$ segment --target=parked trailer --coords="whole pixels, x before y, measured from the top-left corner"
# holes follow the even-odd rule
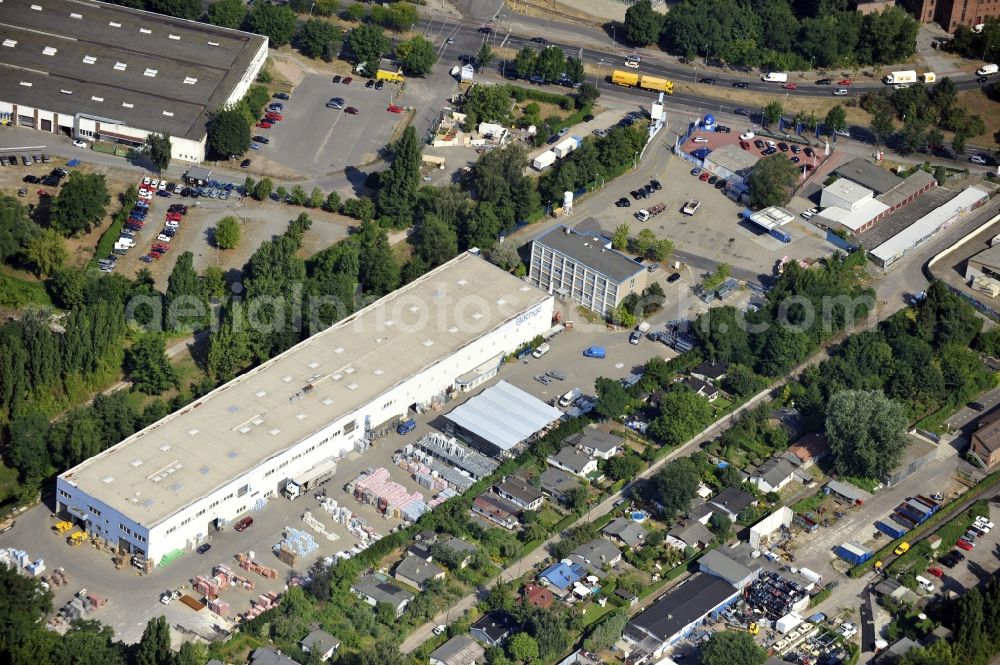
[[[792,237],[786,232],[778,228],[774,228],[769,230],[769,235],[777,239],[786,244],[792,242]]]
[[[882,79],[884,84],[889,85],[917,83],[917,74],[915,70],[903,70],[901,71],[893,71],[888,74]]]
[[[885,519],[876,521],[873,523],[877,530],[887,535],[894,540],[902,537],[910,530],[890,517]]]
[[[916,495],[916,500],[922,503],[930,508],[932,514],[937,512],[940,508],[940,503],[934,500],[929,498],[922,495]]]
[[[579,137],[569,137],[555,146],[552,151],[556,156],[557,158],[561,159],[565,157],[570,153],[579,147],[582,141]]]
[[[636,87],[639,83],[640,77],[639,73],[627,72],[619,70],[613,70],[611,77],[611,82],[616,85],[631,87]]]
[[[659,92],[663,92],[667,94],[672,94],[673,92],[674,85],[673,81],[661,78],[645,75],[640,77],[639,87],[643,89]]]
[[[912,506],[907,502],[903,502],[896,507],[896,511],[907,516],[918,524],[923,522],[926,518],[926,514],[924,511]]]
[[[921,512],[925,520],[929,518],[935,511],[921,502],[912,497],[911,499],[907,499],[906,504],[910,506],[915,511]]]
[[[917,521],[904,514],[897,511],[892,514],[891,518],[896,521],[910,529],[915,528],[918,523]]]
[[[859,565],[869,560],[873,557],[873,552],[864,548],[856,543],[848,542],[834,547],[834,552],[838,557],[847,561],[853,565]]]
[[[555,153],[551,150],[547,150],[532,160],[532,167],[537,170],[540,171],[552,165],[556,161],[557,157]]]

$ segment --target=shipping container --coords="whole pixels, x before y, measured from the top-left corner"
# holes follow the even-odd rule
[[[638,85],[641,76],[637,73],[627,72],[619,70],[613,70],[611,78],[611,82],[614,84],[624,86],[633,87]]]
[[[859,565],[871,559],[873,555],[872,552],[855,543],[848,542],[834,547],[834,552],[837,556],[854,565]]]
[[[911,529],[917,526],[918,522],[910,517],[898,511],[897,511],[892,514],[891,518],[896,521],[908,528]]]
[[[779,240],[784,243],[790,243],[792,240],[791,236],[786,232],[780,229],[775,228],[769,230],[769,235]]]
[[[927,497],[922,495],[917,495],[916,500],[922,503],[930,508],[932,514],[937,512],[940,508],[940,504],[936,501]]]
[[[886,519],[876,521],[874,525],[879,531],[887,535],[894,540],[903,537],[909,530],[909,529],[891,518],[884,518]]]

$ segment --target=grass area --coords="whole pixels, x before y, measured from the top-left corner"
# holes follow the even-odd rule
[[[806,513],[815,511],[821,506],[826,498],[821,492],[801,500],[790,507],[794,512],[801,513]]]
[[[41,282],[30,281],[19,277],[9,268],[5,266],[0,272],[0,307],[18,309],[30,304],[46,307],[53,307],[53,304],[44,286]]]
[[[1000,103],[989,99],[981,89],[975,89],[958,93],[958,106],[965,108],[970,114],[982,116],[987,132],[978,136],[970,137],[968,142],[973,144],[988,145],[994,145],[994,134],[1000,131]]]
[[[0,462],[0,503],[4,502],[16,493],[19,488],[18,477],[18,471],[7,466],[2,462]]]
[[[810,599],[809,607],[811,608],[816,606],[820,604],[829,598],[832,593],[832,588],[827,587],[818,593]]]
[[[607,614],[616,609],[614,603],[608,602],[602,607],[595,602],[591,602],[584,612],[582,619],[582,626],[586,628],[594,624]]]
[[[562,517],[559,513],[550,507],[546,507],[539,511],[538,512],[538,521],[547,527],[550,527],[559,522]]]
[[[878,490],[876,489],[881,483],[876,479],[850,476],[842,478],[842,480],[868,492],[873,494]]]

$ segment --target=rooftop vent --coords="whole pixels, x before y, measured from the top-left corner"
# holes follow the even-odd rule
[[[175,493],[179,493],[183,487],[183,486],[180,482],[170,485],[169,489]]]
[[[145,508],[149,508],[155,504],[155,500],[149,498],[145,499],[141,502]]]
[[[231,459],[235,459],[239,456],[239,452],[235,450],[232,450],[227,453],[227,457]]]
[[[208,466],[203,466],[199,468],[199,472],[203,475],[207,475],[210,471],[210,467]]]
[[[53,56],[57,53],[57,49],[53,47],[47,47],[43,48],[43,54],[47,56]]]
[[[228,412],[233,414],[238,413],[240,409],[238,405],[232,405],[227,408]]]

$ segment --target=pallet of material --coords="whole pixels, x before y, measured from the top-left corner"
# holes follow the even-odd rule
[[[220,616],[226,616],[231,610],[230,604],[220,599],[217,599],[210,602],[208,606],[212,612]]]
[[[195,611],[200,611],[205,608],[205,605],[193,597],[189,595],[184,595],[178,600],[182,603],[189,607]]]
[[[252,559],[247,555],[239,552],[236,557],[240,567],[246,570],[257,573],[269,579],[276,579],[278,574],[277,570],[258,563]]]

